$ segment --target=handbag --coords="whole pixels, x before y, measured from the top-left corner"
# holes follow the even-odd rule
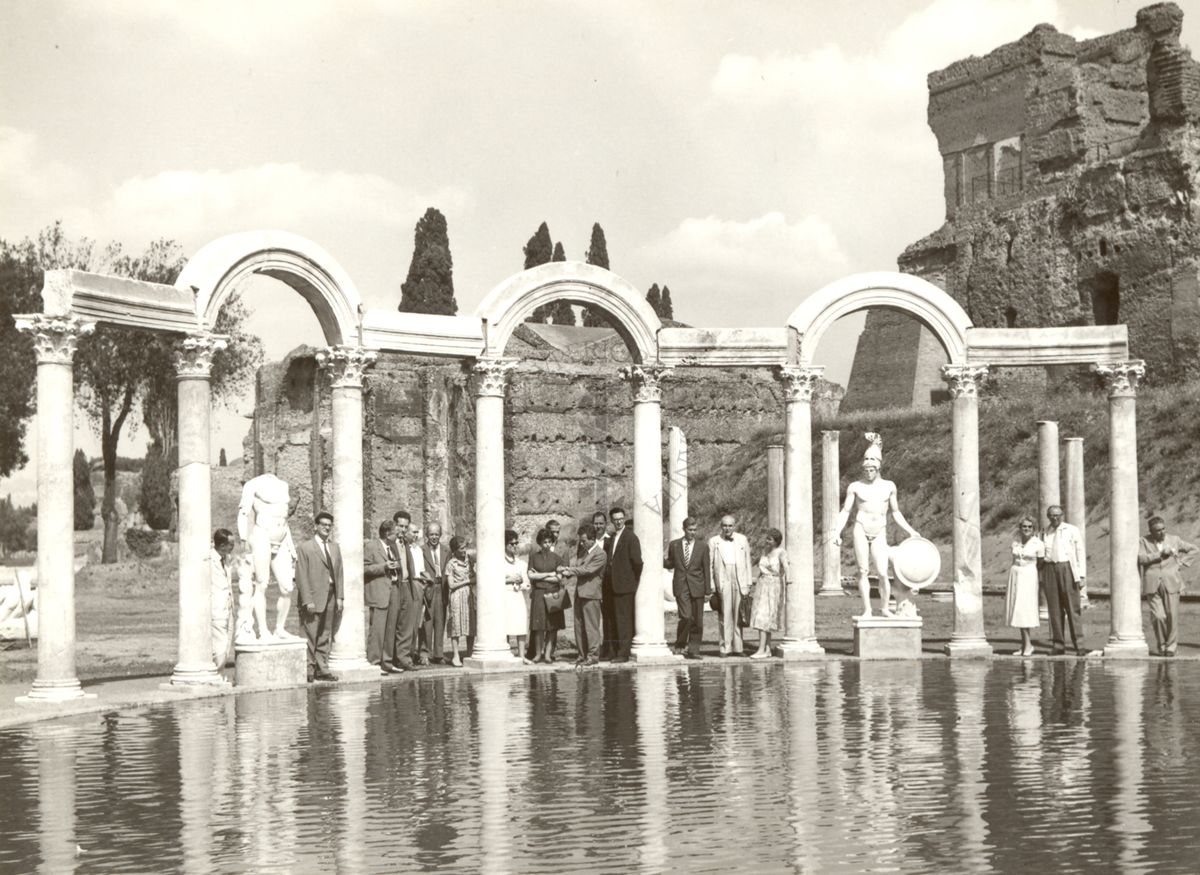
[[[561,587],[557,590],[552,592],[546,592],[543,597],[547,611],[556,613],[564,610],[568,603],[568,595],[565,587]]]

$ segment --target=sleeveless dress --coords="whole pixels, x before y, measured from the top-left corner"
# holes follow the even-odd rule
[[[527,635],[528,617],[524,591],[529,585],[526,562],[520,559],[509,560],[506,554],[506,577],[519,575],[521,581],[514,585],[506,580],[504,591],[504,627],[506,636],[521,637]]]
[[[784,597],[782,571],[780,556],[782,550],[776,549],[761,557],[759,561],[759,575],[754,592],[750,622],[751,629],[768,632],[779,632],[784,630]]]
[[[1014,541],[1011,548],[1013,560],[1008,579],[1006,602],[1006,623],[1012,628],[1037,628],[1039,624],[1039,614],[1038,595],[1039,587],[1036,560],[1044,556],[1045,550],[1043,542],[1038,537],[1032,537],[1025,543]]]
[[[448,623],[447,634],[451,637],[462,637],[474,635],[474,625],[472,611],[473,568],[468,561],[462,561],[453,557],[446,566],[446,572],[450,589],[447,615]]]
[[[532,631],[557,631],[565,628],[565,611],[546,611],[545,595],[560,588],[560,584],[548,581],[533,582],[530,603],[530,627]],[[529,567],[532,572],[545,573],[556,571],[557,567],[563,563],[560,555],[554,551],[538,549],[529,554]]]

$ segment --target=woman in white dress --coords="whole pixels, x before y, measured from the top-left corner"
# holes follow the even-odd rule
[[[525,645],[529,622],[528,611],[525,594],[530,588],[527,563],[516,555],[519,539],[518,533],[513,530],[505,530],[505,556],[506,562],[504,606],[505,634],[516,639],[517,653],[521,655],[524,664],[533,664],[525,654],[526,650]]]
[[[1044,543],[1034,535],[1036,524],[1032,517],[1026,516],[1019,521],[1018,536],[1011,546],[1012,560],[1008,581],[1006,604],[1006,622],[1010,626],[1020,630],[1022,647],[1012,655],[1032,656],[1034,652],[1031,636],[1031,630],[1038,627],[1039,623],[1037,560],[1045,557]]]

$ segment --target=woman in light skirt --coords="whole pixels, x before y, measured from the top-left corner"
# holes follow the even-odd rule
[[[760,641],[758,650],[750,656],[753,660],[770,657],[770,638],[772,632],[782,632],[784,628],[785,595],[788,570],[786,554],[782,548],[783,534],[777,529],[771,528],[764,534],[763,545],[765,551],[759,562],[759,574],[754,590],[750,621],[750,626],[759,631]]]
[[[1019,521],[1017,538],[1011,545],[1012,563],[1008,578],[1006,602],[1006,625],[1019,629],[1021,636],[1021,648],[1012,655],[1032,656],[1034,652],[1030,631],[1039,626],[1038,593],[1039,589],[1037,561],[1045,557],[1044,543],[1034,533],[1037,523],[1028,515]]]

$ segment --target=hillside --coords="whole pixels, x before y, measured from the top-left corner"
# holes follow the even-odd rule
[[[980,399],[980,481],[985,585],[1004,585],[1008,550],[1019,516],[1037,513],[1036,421],[1058,420],[1061,437],[1084,437],[1089,585],[1104,591],[1108,584],[1107,401],[1103,394],[1069,390],[1048,397]],[[942,548],[944,579],[949,572],[952,511],[951,410],[948,405],[925,410],[893,409],[868,413],[853,413],[813,423],[814,522],[820,526],[820,431],[840,430],[841,495],[858,471],[868,429],[884,436],[884,475],[898,484],[902,511],[915,528]],[[1143,520],[1153,514],[1163,515],[1172,531],[1195,543],[1200,536],[1200,470],[1190,455],[1200,444],[1194,436],[1200,419],[1200,385],[1141,389],[1138,399],[1139,494]],[[766,446],[781,439],[779,431],[763,431],[717,467],[692,477],[689,510],[702,521],[702,531],[714,531],[723,509],[736,512],[750,537],[766,527]],[[846,550],[842,574],[853,573],[851,554]]]

